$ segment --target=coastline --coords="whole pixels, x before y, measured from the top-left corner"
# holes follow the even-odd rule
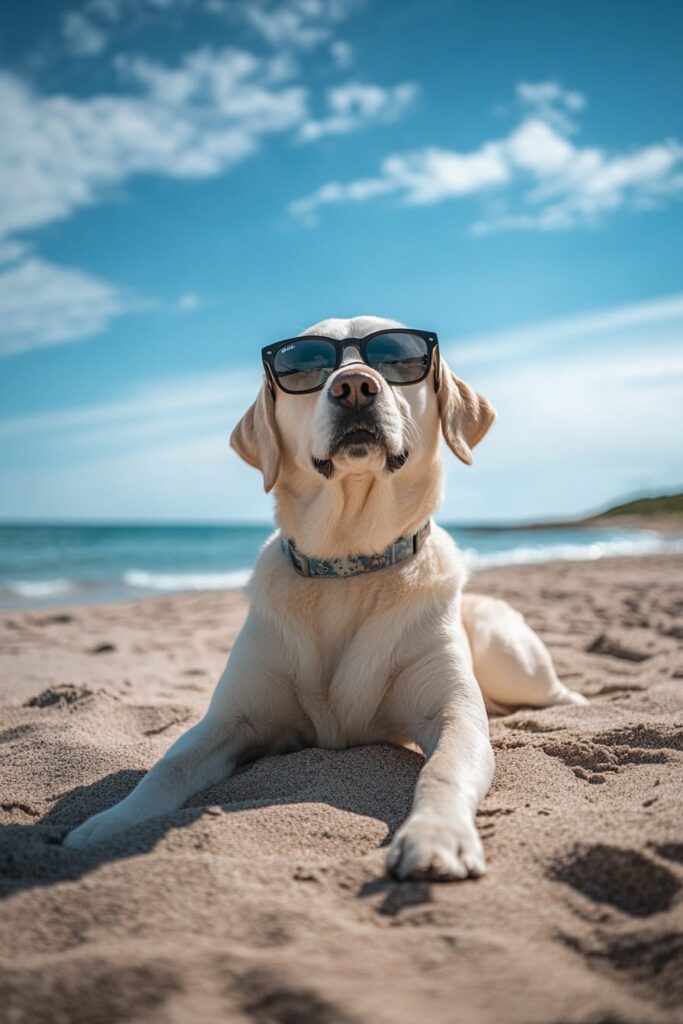
[[[177,1021],[199,1019],[272,1022],[290,1019],[390,1023],[419,1019],[451,1024],[455,1016],[482,1024],[609,1020],[671,1024],[683,992],[680,796],[683,785],[683,662],[680,633],[682,555],[512,566],[474,573],[470,588],[510,599],[547,641],[562,679],[590,697],[588,708],[558,707],[490,720],[497,765],[494,784],[478,815],[490,870],[481,881],[450,885],[399,884],[383,878],[384,843],[408,811],[420,759],[412,750],[384,747],[308,751],[256,761],[182,810],[135,829],[111,847],[77,855],[63,850],[58,838],[77,821],[119,798],[185,728],[201,716],[247,609],[240,592],[178,594],[141,601],[0,614],[0,726],[5,756],[0,764],[0,861],[2,1000],[14,1020],[98,1020],[105,1001],[118,1020]]]

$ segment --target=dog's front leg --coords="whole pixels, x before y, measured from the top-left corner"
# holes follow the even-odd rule
[[[412,811],[394,838],[387,857],[387,868],[396,878],[428,878],[436,880],[450,880],[481,876],[486,869],[482,845],[474,823],[477,807],[489,789],[493,775],[494,759],[488,733],[488,723],[482,698],[474,676],[464,662],[456,656],[452,658],[429,659],[429,663],[408,679],[409,692],[404,693],[400,705],[407,714],[406,732],[420,746],[428,759],[418,779]],[[431,691],[436,694],[436,707],[424,696]],[[444,672],[451,676],[444,688]],[[425,670],[432,678],[432,685],[424,676]],[[433,672],[439,672],[439,678],[433,678]]]
[[[276,668],[276,655],[263,654],[272,648],[271,637],[251,615],[235,645],[205,717],[178,739],[137,785],[120,803],[89,818],[69,834],[64,841],[66,847],[76,849],[109,840],[126,829],[143,821],[177,810],[191,796],[227,778],[247,751],[252,755],[267,751],[277,737],[286,736],[294,716],[291,692]]]
[[[192,795],[226,778],[234,768],[236,761],[224,730],[205,718],[176,741],[162,759],[153,766],[132,792],[116,805],[89,818],[69,834],[64,841],[64,847],[75,849],[110,840],[117,834],[138,823],[176,810]]]

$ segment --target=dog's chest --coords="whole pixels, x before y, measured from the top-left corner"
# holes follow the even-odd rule
[[[330,747],[343,747],[387,738],[381,705],[383,696],[391,681],[392,638],[386,635],[378,636],[377,611],[359,596],[357,600],[328,605],[325,599],[319,602],[314,616],[307,616],[295,632],[293,683],[301,709],[311,722],[319,745]]]

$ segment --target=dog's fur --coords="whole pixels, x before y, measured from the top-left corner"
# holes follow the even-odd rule
[[[584,701],[559,682],[546,648],[517,612],[498,599],[461,594],[466,576],[457,546],[444,531],[435,526],[416,557],[382,571],[343,579],[302,578],[294,571],[275,533],[260,555],[249,587],[250,610],[204,719],[188,731],[120,804],[87,820],[64,840],[71,849],[103,841],[137,822],[178,809],[191,795],[226,778],[239,763],[259,755],[316,746],[338,748],[365,743],[414,741],[427,757],[418,782],[412,811],[393,839],[387,858],[388,869],[399,878],[459,879],[485,871],[483,849],[473,820],[478,805],[490,786],[494,766],[486,711]],[[265,385],[232,434],[231,443],[242,458],[262,472],[266,491],[274,490],[278,526],[302,553],[320,560],[380,551],[399,537],[419,530],[440,502],[442,484],[441,437],[464,464],[472,461],[471,449],[484,437],[495,416],[492,406],[441,363],[439,386],[435,390],[435,365],[423,383],[394,389],[364,363],[353,368],[372,379],[380,391],[369,409],[345,411],[327,398],[336,378],[360,358],[352,347],[321,391],[297,397]],[[304,332],[353,339],[398,323],[371,317],[324,321]]]

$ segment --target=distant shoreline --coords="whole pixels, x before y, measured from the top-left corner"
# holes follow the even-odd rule
[[[489,533],[537,530],[600,528],[613,529],[617,528],[651,530],[663,533],[683,533],[683,515],[664,515],[660,516],[640,515],[626,515],[622,516],[600,515],[577,520],[553,520],[538,522],[534,521],[497,524],[468,524],[450,523],[442,525],[456,529],[476,533]]]
[[[481,532],[570,529],[595,528],[618,528],[652,530],[662,533],[683,533],[683,493],[671,494],[634,499],[614,506],[597,513],[576,519],[500,524],[476,524],[458,525],[458,529]]]

